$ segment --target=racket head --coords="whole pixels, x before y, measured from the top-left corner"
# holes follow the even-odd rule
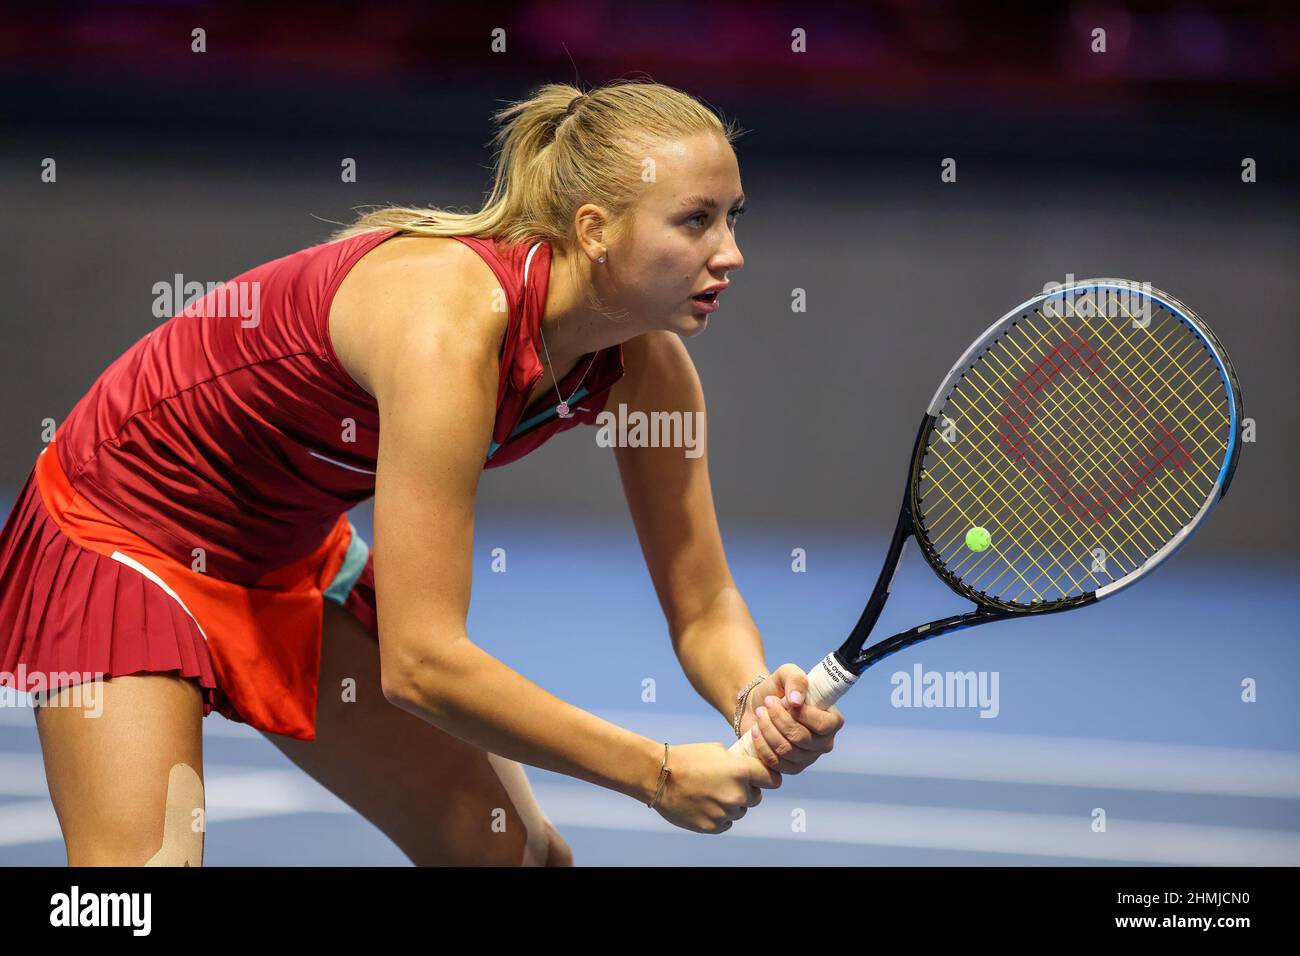
[[[984,608],[1021,613],[1058,611],[1109,596],[1153,570],[1184,543],[1228,490],[1240,452],[1243,407],[1237,377],[1224,348],[1205,323],[1184,304],[1148,284],[1116,279],[1092,279],[1053,287],[1019,305],[993,324],[961,357],[935,392],[913,455],[908,502],[915,538],[931,567],[954,590]]]

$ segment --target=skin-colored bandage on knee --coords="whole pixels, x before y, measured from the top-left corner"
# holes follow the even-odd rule
[[[527,836],[522,866],[545,866],[549,850],[549,841],[547,831],[549,821],[536,800],[523,769],[518,762],[489,753],[488,759],[525,826]]]
[[[169,771],[163,842],[161,848],[145,865],[151,867],[173,866],[178,867],[197,867],[202,866],[204,789],[202,781],[194,769],[185,763],[177,763]]]

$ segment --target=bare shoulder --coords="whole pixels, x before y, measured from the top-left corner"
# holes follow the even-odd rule
[[[459,349],[481,350],[485,359],[496,356],[506,326],[507,314],[496,307],[498,282],[492,270],[472,248],[452,238],[401,236],[385,241],[361,258],[344,278],[331,305],[328,323],[330,339],[340,363],[359,384],[374,396],[373,371],[384,356],[439,340],[454,341]]]

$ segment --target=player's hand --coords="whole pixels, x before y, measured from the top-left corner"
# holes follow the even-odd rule
[[[838,708],[820,709],[808,702],[808,677],[801,668],[793,664],[785,664],[751,691],[740,727],[742,734],[749,733],[756,756],[768,767],[782,773],[798,774],[823,754],[832,751],[834,736],[846,722]]]
[[[713,834],[725,832],[753,806],[761,802],[761,789],[774,789],[780,786],[781,774],[766,767],[755,758],[731,754],[718,742],[670,746],[668,765],[671,773],[655,808],[662,817],[677,826],[697,832]]]

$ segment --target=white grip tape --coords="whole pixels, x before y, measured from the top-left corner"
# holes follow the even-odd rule
[[[833,653],[828,655],[808,672],[809,684],[808,702],[821,709],[829,709],[842,697],[859,677],[847,671],[837,662]],[[728,749],[730,753],[746,756],[754,756],[753,741],[751,735],[747,732]]]

